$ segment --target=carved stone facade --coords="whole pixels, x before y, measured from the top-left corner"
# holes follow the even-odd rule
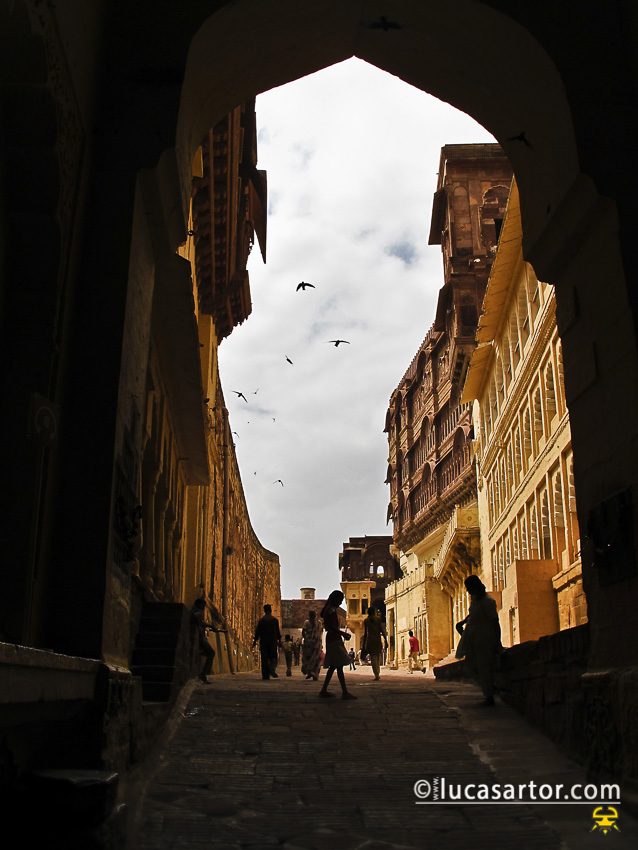
[[[386,619],[385,589],[400,576],[400,572],[392,537],[388,535],[350,538],[348,542],[343,544],[342,551],[339,556],[339,566],[342,575],[341,588],[345,596],[347,609],[347,624],[354,636],[351,644],[357,652],[361,647],[364,628],[363,624],[369,607],[375,607],[385,623]]]
[[[554,288],[538,280],[531,266],[522,258],[522,232],[518,191],[513,182],[499,248],[493,265],[476,336],[478,344],[471,361],[461,400],[474,403],[475,445],[481,537],[483,582],[499,603],[503,645],[509,646],[585,623],[587,616],[582,582],[580,533],[577,516],[569,416],[565,399],[562,349],[556,325]]]
[[[510,164],[498,144],[446,145],[441,153],[438,185],[434,200],[429,242],[443,246],[444,285],[440,290],[435,320],[403,379],[391,396],[386,421],[389,445],[388,483],[392,494],[387,516],[393,519],[393,536],[404,577],[386,590],[390,644],[390,664],[407,665],[407,636],[412,629],[419,639],[423,664],[432,665],[448,654],[454,645],[454,622],[466,615],[467,601],[462,579],[480,567],[480,549],[476,487],[471,454],[472,429],[471,406],[461,401],[461,390],[474,345],[474,334],[505,211],[512,173]]]

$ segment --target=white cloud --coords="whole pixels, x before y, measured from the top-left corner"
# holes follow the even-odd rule
[[[442,145],[451,143],[493,141],[490,134],[469,118],[438,100],[361,61],[353,59],[257,97],[259,167],[267,170],[269,190],[268,265],[253,251],[249,266],[254,314],[219,347],[221,376],[236,438],[237,452],[252,524],[263,545],[281,555],[283,598],[297,597],[301,586],[314,586],[321,597],[339,586],[338,553],[350,536],[392,533],[385,523],[390,490],[385,483],[388,448],[384,427],[388,398],[401,379],[433,321],[437,295],[443,281],[440,248],[427,246],[432,201]],[[301,280],[313,283],[316,288],[295,292]],[[350,341],[336,348],[326,342],[337,337]],[[249,405],[230,391],[245,392]]]

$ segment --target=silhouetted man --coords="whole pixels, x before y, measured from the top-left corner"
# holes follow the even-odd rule
[[[276,671],[278,653],[278,649],[281,639],[281,634],[278,620],[272,614],[272,609],[270,604],[264,604],[264,615],[258,622],[255,632],[253,647],[259,640],[259,647],[261,659],[262,675],[262,679],[278,678]]]
[[[200,654],[205,656],[205,661],[202,671],[199,675],[199,679],[206,684],[208,684],[207,676],[212,672],[212,668],[215,652],[208,640],[206,633],[207,629],[213,629],[212,624],[206,622],[206,600],[202,598],[197,598],[190,613],[191,622],[198,628],[198,637]]]

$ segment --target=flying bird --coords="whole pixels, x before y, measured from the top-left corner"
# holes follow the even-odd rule
[[[398,30],[404,28],[402,25],[395,21],[391,21],[385,16],[381,16],[378,20],[363,25],[371,29],[382,29],[385,33],[392,29]]]
[[[282,487],[284,486],[283,483],[284,482],[280,480],[282,479],[277,479],[276,481],[272,482],[273,484],[276,483],[280,483]]]
[[[242,392],[236,391],[232,391],[240,397],[243,398],[246,403],[248,403],[246,398],[244,394]]]
[[[304,292],[307,287],[313,288],[316,288],[313,284],[303,281],[297,285],[296,290],[298,292],[301,288]]]
[[[294,365],[292,360],[289,357],[285,356],[286,361],[291,365]]]
[[[516,136],[510,137],[509,136],[508,141],[519,141],[521,142],[531,149],[532,145],[526,135],[525,130]]]
[[[338,340],[330,340],[325,344],[334,343],[335,347],[337,347],[342,343],[350,344],[350,342],[346,340],[336,339]]]

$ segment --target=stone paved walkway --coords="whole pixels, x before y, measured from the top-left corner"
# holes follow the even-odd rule
[[[316,698],[320,685],[304,679],[296,667],[293,677],[262,682],[259,672],[215,677],[209,686],[191,685],[184,697],[172,735],[145,767],[144,794],[140,782],[129,804],[132,810],[129,850],[253,850],[276,847],[286,850],[388,850],[502,848],[557,850],[603,847],[619,850],[638,847],[638,824],[620,808],[619,833],[592,832],[592,806],[417,804],[413,789],[415,781],[441,775],[451,782],[586,782],[583,772],[501,702],[493,709],[478,707],[479,693],[472,685],[441,683],[422,675],[383,670],[381,682],[373,682],[369,667],[346,674],[357,701]],[[338,695],[337,681],[330,689]]]

